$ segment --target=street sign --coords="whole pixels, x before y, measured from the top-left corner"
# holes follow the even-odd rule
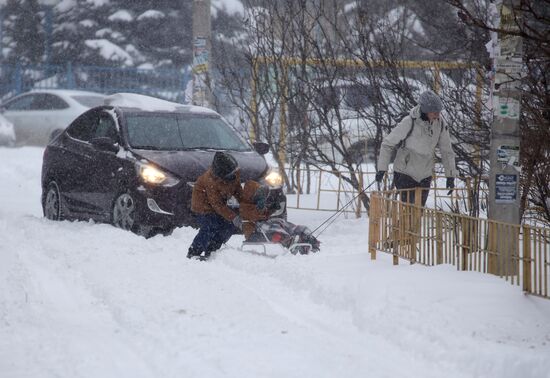
[[[508,97],[496,97],[495,95],[494,102],[496,105],[494,108],[494,115],[501,118],[506,118],[518,120],[520,115],[520,102],[516,99]]]
[[[505,145],[501,145],[497,147],[497,161],[505,164],[514,166],[515,167],[519,167],[520,163],[519,162],[519,157],[520,147],[518,146]]]
[[[495,203],[507,203],[512,204],[516,202],[518,189],[518,176],[513,174],[497,174],[495,182]]]

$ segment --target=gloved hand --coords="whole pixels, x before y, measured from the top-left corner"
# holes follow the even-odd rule
[[[385,171],[379,170],[381,171],[377,171],[375,178],[375,180],[379,183],[381,183],[383,179],[386,172],[387,171]]]
[[[451,189],[448,191],[448,195],[450,195],[455,187],[455,178],[453,177],[447,177],[446,186],[447,189]]]
[[[233,224],[237,229],[242,230],[242,220],[240,216],[238,215],[234,217],[232,221]]]
[[[262,210],[266,208],[266,200],[269,194],[269,189],[268,187],[264,185],[265,186],[260,186],[256,191],[252,199],[252,200],[256,205],[257,210]]]
[[[281,202],[280,194],[276,192],[272,191],[270,191],[266,199],[265,205],[266,207],[269,211],[275,211],[280,209],[280,200]]]

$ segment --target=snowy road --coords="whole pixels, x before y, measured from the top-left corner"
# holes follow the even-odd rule
[[[340,218],[322,237],[322,253],[312,256],[293,256],[270,259],[237,251],[242,237],[232,237],[228,246],[207,263],[189,260],[184,257],[195,230],[182,228],[169,237],[158,236],[148,240],[109,226],[83,222],[51,222],[42,218],[40,204],[40,171],[42,152],[39,148],[0,149],[1,204],[0,214],[0,377],[401,377],[550,377],[550,301],[522,295],[521,291],[498,278],[470,272],[457,272],[450,267],[392,266],[390,258],[383,255],[374,263],[367,253],[368,221]],[[290,220],[316,227],[329,214],[325,213],[290,211]]]

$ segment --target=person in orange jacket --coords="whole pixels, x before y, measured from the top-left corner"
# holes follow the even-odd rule
[[[242,226],[241,216],[228,206],[228,200],[232,197],[241,202],[242,190],[240,182],[240,174],[238,164],[234,157],[224,152],[216,152],[210,168],[198,178],[193,188],[191,208],[200,227],[188,251],[187,258],[209,259],[211,252],[220,248],[222,244],[226,243],[233,234],[239,233]]]

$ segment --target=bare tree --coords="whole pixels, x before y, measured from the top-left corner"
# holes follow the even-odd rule
[[[383,13],[375,12],[370,2],[368,9],[363,1],[354,7],[343,7],[343,1],[327,0],[315,2],[305,0],[293,1],[248,0],[247,36],[233,42],[233,51],[227,51],[220,68],[223,83],[245,123],[256,135],[269,143],[282,173],[285,163],[298,170],[303,163],[330,170],[358,192],[362,190],[362,159],[367,151],[376,158],[382,137],[415,105],[418,94],[427,87],[440,87],[448,113],[446,121],[454,138],[460,169],[464,175],[477,177],[479,185],[486,165],[490,115],[480,105],[480,69],[463,69],[459,74],[443,71],[435,72],[426,65],[408,64],[404,61],[418,45],[411,42],[414,37],[415,17],[407,7],[398,8],[391,17],[382,17]],[[284,177],[288,189],[303,188],[298,174],[296,179]],[[238,58],[232,59],[236,51],[245,52]],[[363,203],[368,209],[368,197],[362,196]],[[387,11],[382,4],[378,10]]]

